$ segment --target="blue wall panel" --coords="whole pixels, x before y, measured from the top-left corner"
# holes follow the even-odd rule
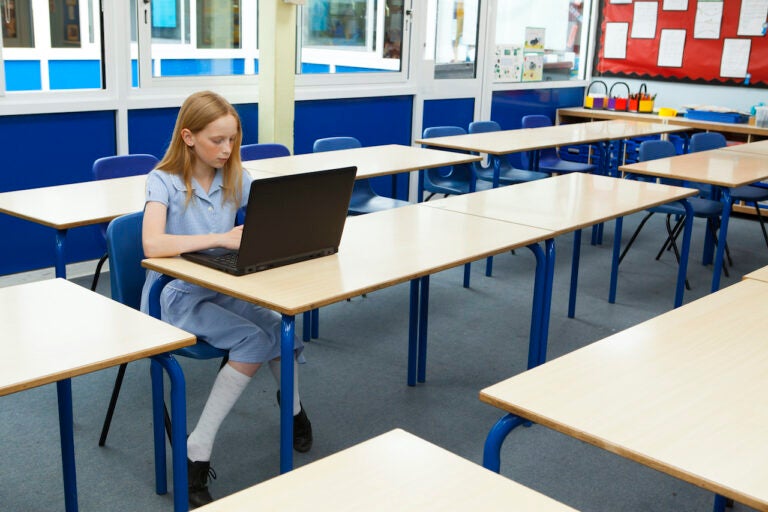
[[[40,62],[36,60],[26,61],[8,61],[4,61],[5,83],[7,91],[36,91],[42,89]]]
[[[145,153],[152,154],[161,159],[168,146],[179,110],[178,108],[162,108],[160,109],[142,109],[129,111],[128,120],[129,153]],[[256,143],[258,138],[258,104],[244,104],[242,105],[234,105],[240,117],[243,128],[243,144]]]
[[[503,129],[519,129],[521,125],[521,120],[523,116],[531,114],[541,114],[549,116],[554,123],[557,108],[578,107],[582,105],[584,94],[584,87],[574,87],[570,88],[497,91],[493,93],[491,112],[491,119],[497,121]]]
[[[114,111],[12,116],[0,116],[0,139],[13,146],[13,151],[5,151],[0,172],[0,192],[86,181],[91,180],[91,167],[94,160],[102,156],[115,154],[116,143]],[[13,240],[14,250],[0,250],[0,274],[14,273],[54,265],[54,230],[34,223],[0,214],[0,233],[4,240]],[[96,227],[84,227],[70,230],[67,236],[67,261],[77,261],[98,258],[105,250]]]
[[[470,122],[474,121],[474,98],[467,98],[463,99],[453,99],[427,100],[424,102],[423,123],[424,128],[439,126],[459,126],[466,130]]]
[[[54,90],[67,89],[99,89],[102,87],[101,80],[101,63],[97,60],[51,60],[49,63],[49,75],[50,89]]]
[[[352,136],[358,138],[363,146],[390,144],[411,145],[411,124],[413,105],[413,96],[391,96],[389,97],[361,98],[334,100],[301,101],[296,103],[294,146],[296,154],[310,153],[315,139],[336,136]],[[372,180],[373,188],[381,195],[392,196],[392,177],[381,177]],[[407,199],[407,175],[402,175],[397,178],[397,198]]]
[[[223,75],[244,75],[244,59],[164,59],[161,63],[161,72],[162,76],[178,76]]]

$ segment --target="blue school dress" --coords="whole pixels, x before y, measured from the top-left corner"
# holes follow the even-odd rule
[[[170,282],[163,290],[160,297],[161,319],[179,328],[194,334],[201,340],[221,349],[229,350],[229,360],[245,363],[262,363],[280,357],[281,316],[273,311],[178,279]],[[222,204],[222,171],[218,169],[207,194],[193,178],[193,195],[186,206],[186,188],[181,176],[154,169],[148,175],[146,189],[146,202],[159,202],[167,206],[166,234],[190,235],[227,232],[233,228],[237,209],[246,204],[252,180],[247,172],[243,171],[243,192],[240,204],[236,206],[230,202]],[[150,288],[160,275],[154,271],[148,271],[142,294],[141,310],[148,313],[148,296]],[[294,337],[294,347],[299,354],[303,349],[303,343]]]

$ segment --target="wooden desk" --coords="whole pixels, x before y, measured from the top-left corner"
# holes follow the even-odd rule
[[[501,164],[499,155],[525,151],[534,151],[532,169],[538,170],[538,159],[537,154],[539,150],[564,145],[584,143],[599,143],[603,153],[601,174],[609,174],[607,153],[607,142],[614,140],[621,140],[633,137],[682,131],[687,128],[657,123],[613,120],[590,123],[582,123],[535,128],[491,132],[416,140],[416,142],[431,146],[486,153],[493,157],[494,173],[494,187],[498,187],[498,179]]]
[[[435,511],[462,510],[505,511],[513,510],[550,512],[574,510],[573,509],[508,479],[487,471],[468,461],[402,430],[396,429],[315,462],[221,499],[199,509],[202,512],[244,512],[257,507],[263,510],[320,511]]]
[[[748,153],[719,149],[636,163],[619,167],[620,171],[663,178],[676,179],[713,185],[720,188],[723,211],[713,271],[712,292],[719,288],[720,275],[722,271],[723,255],[726,242],[728,223],[733,202],[728,189],[759,182],[768,178],[768,160],[761,156]],[[708,260],[710,251],[706,251],[705,264]]]
[[[726,147],[725,150],[739,153],[743,153],[759,155],[764,157],[768,155],[768,139],[763,141],[755,142],[744,144],[738,144]]]
[[[624,180],[602,176],[572,173],[542,180],[432,201],[424,204],[434,207],[552,230],[556,236],[573,231],[575,235],[568,316],[574,317],[581,235],[582,228],[616,219],[609,302],[614,303],[617,283],[618,259],[621,239],[622,217],[648,208],[673,201],[679,201],[696,194],[697,190]],[[682,304],[690,238],[690,226],[683,241],[683,255],[679,269],[674,305],[678,308]],[[542,350],[546,350],[546,323],[543,332]],[[546,356],[543,352],[538,362],[543,362]]]
[[[762,281],[768,283],[768,265],[767,267],[763,267],[748,274],[743,277],[743,279],[750,279]]]
[[[145,202],[145,189],[146,175],[109,179],[0,193],[0,212],[56,229],[55,248],[55,277],[66,278],[65,242],[68,229],[107,222],[119,216],[142,210]],[[255,179],[272,176],[271,174],[262,172],[251,172]]]
[[[153,365],[161,364],[171,376],[173,421],[184,430],[186,423],[184,380],[178,363],[165,353],[195,343],[194,336],[65,280],[54,279],[3,288],[0,288],[0,323],[4,331],[0,344],[0,396],[56,382],[58,396],[66,511],[71,512],[77,510],[76,474],[75,470],[71,386],[70,378],[146,357],[153,357]],[[187,510],[186,449],[183,442],[181,448],[174,451],[175,510]],[[166,466],[162,444],[162,470]]]
[[[484,466],[499,471],[499,450],[507,433],[527,419],[758,509],[768,510],[768,454],[765,441],[768,418],[768,335],[762,323],[754,319],[763,316],[768,293],[768,284],[748,279],[480,391],[480,400],[510,413],[494,426],[486,442]]]
[[[578,107],[576,108],[562,108],[557,111],[558,123],[579,122],[586,120],[630,120],[668,124],[706,131],[716,131],[727,135],[731,139],[752,142],[763,139],[768,137],[768,129],[743,123],[729,123],[695,120],[683,117],[664,117],[654,114],[630,112],[620,112],[605,110],[595,110]]]
[[[179,278],[276,311],[283,316],[281,379],[281,472],[292,469],[292,412],[293,360],[294,319],[296,314],[399,283],[411,281],[411,302],[408,362],[408,384],[424,380],[426,357],[428,278],[430,274],[523,246],[530,246],[537,258],[537,268],[529,352],[538,355],[539,332],[544,272],[547,258],[537,243],[552,238],[552,233],[547,230],[447,211],[418,204],[347,219],[340,248],[337,254],[240,277],[233,276],[178,258],[157,258],[145,260],[143,266],[175,278]]]
[[[247,161],[243,161],[243,167],[249,170],[260,171],[281,175],[316,171],[349,166],[357,166],[357,179],[371,178],[381,176],[482,160],[480,156],[409,146],[391,144],[386,145],[289,156]]]

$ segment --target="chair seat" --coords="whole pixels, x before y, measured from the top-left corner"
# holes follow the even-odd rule
[[[734,201],[748,201],[746,202],[763,201],[768,200],[768,188],[759,187],[757,186],[749,185],[735,188],[729,190]]]
[[[559,173],[581,172],[588,173],[593,172],[596,168],[596,166],[592,164],[568,161],[557,158],[542,158],[539,163],[539,171],[550,173]]]
[[[502,167],[499,178],[499,183],[506,184],[514,184],[537,180],[549,177],[547,173],[519,169],[506,165]],[[494,178],[493,168],[475,168],[476,178],[480,180],[492,182]]]
[[[438,182],[432,177],[432,183],[425,183],[424,190],[430,192],[441,194],[454,195],[465,194],[470,192],[469,185],[466,181],[458,179],[452,179],[450,177],[440,178]],[[477,180],[475,186],[476,191],[492,189],[492,183],[482,180]]]
[[[197,344],[190,346],[181,348],[173,351],[174,354],[180,355],[197,359],[205,359],[222,358],[228,355],[227,351],[215,347],[203,341],[198,339]]]
[[[693,209],[695,217],[704,218],[714,218],[719,217],[722,213],[722,202],[694,197],[687,199]],[[648,211],[656,213],[675,215],[685,215],[685,209],[682,204],[676,202],[662,205],[648,209]]]
[[[360,215],[398,207],[406,206],[410,204],[408,201],[390,198],[375,194],[370,196],[360,194],[356,194],[352,196],[348,210],[351,215]]]

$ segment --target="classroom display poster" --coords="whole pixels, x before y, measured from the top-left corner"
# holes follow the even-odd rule
[[[495,81],[500,82],[518,82],[522,81],[522,74],[524,62],[523,46],[499,45],[495,49],[494,72]]]
[[[598,55],[594,65],[594,76],[655,79],[727,85],[754,85],[768,88],[768,37],[765,32],[768,25],[768,0],[600,0],[601,6],[598,39]]]
[[[541,81],[543,78],[543,66],[544,62],[543,55],[539,54],[527,54],[524,56],[522,80],[523,82],[536,81]]]

